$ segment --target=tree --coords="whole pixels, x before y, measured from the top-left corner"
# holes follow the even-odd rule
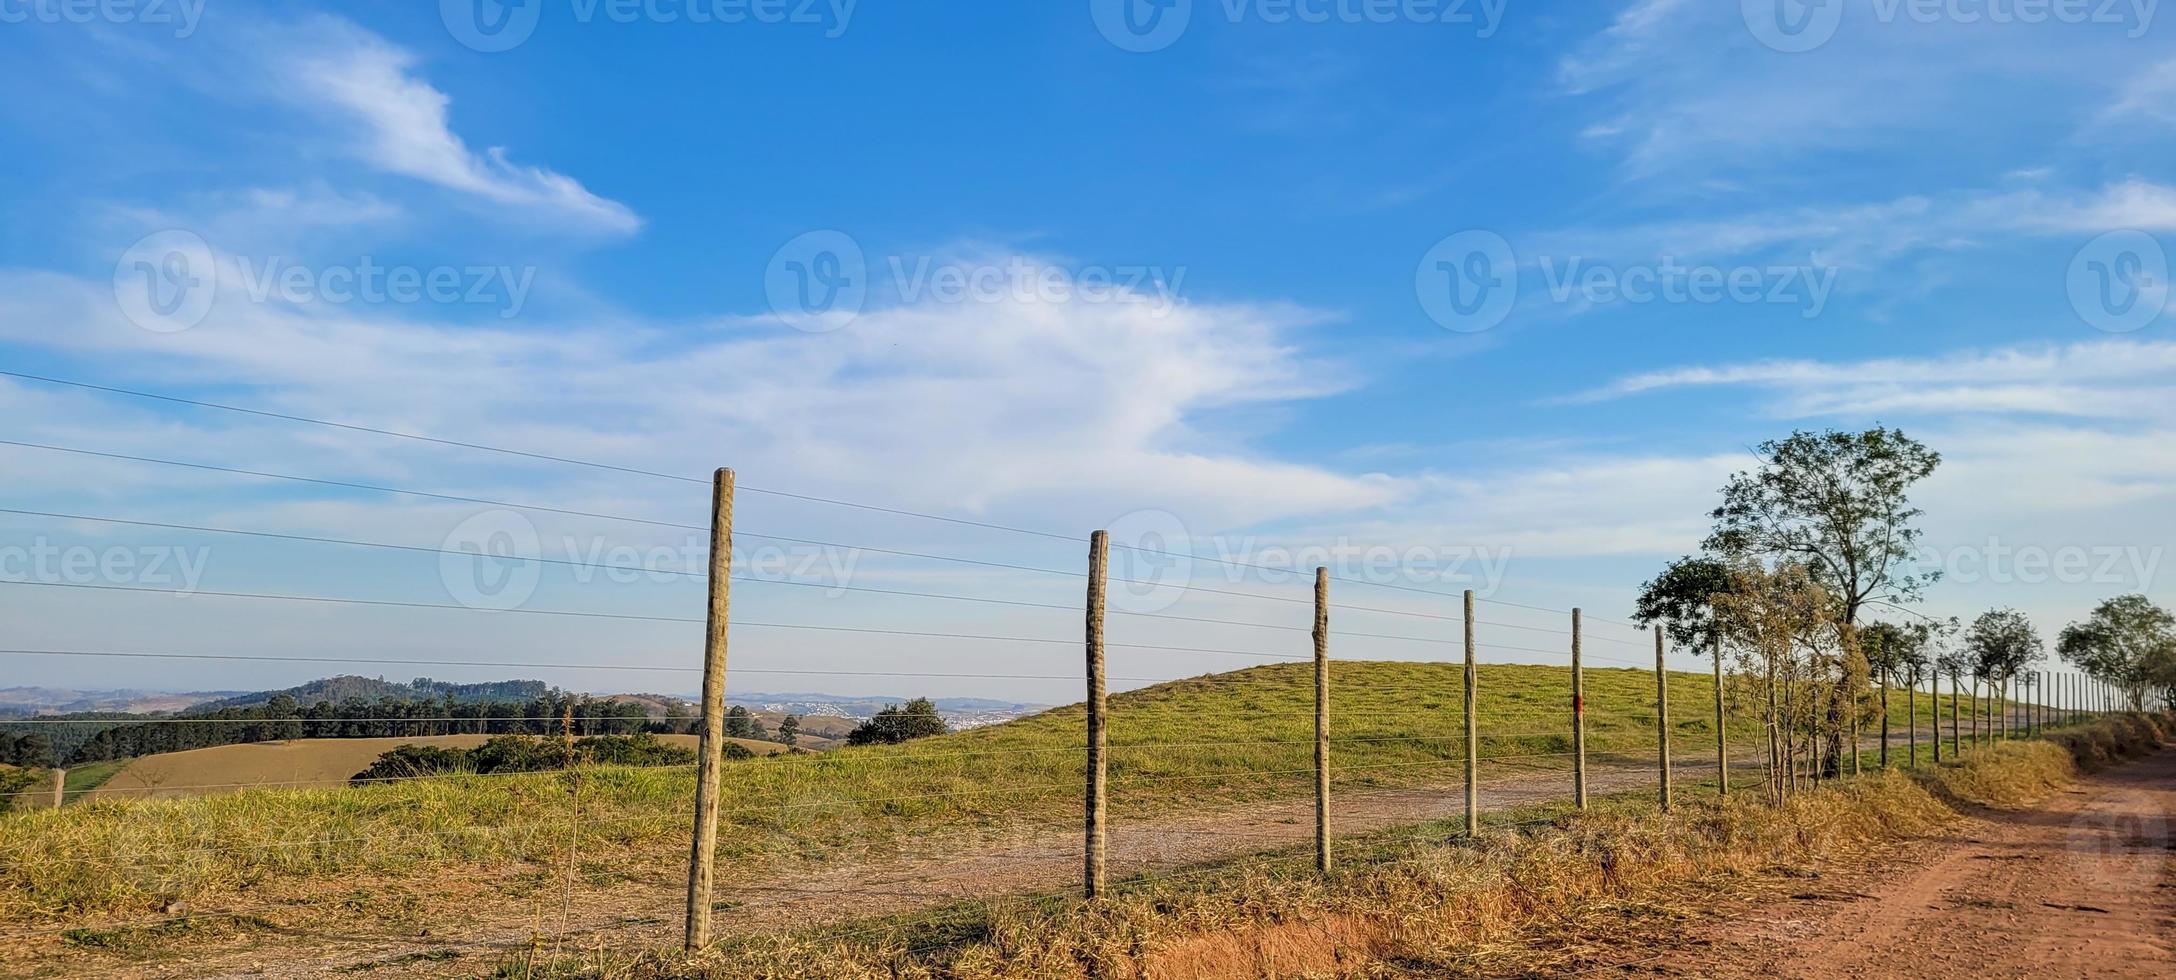
[[[1708,556],[1687,556],[1670,563],[1655,579],[1644,584],[1638,597],[1634,619],[1642,625],[1662,623],[1672,641],[1684,647],[1714,653],[1717,634],[1713,604],[1719,595],[1730,589],[1730,570],[1727,562]]]
[[[778,729],[778,741],[790,747],[797,746],[800,721],[797,715],[788,714],[781,722]]]
[[[1840,762],[1847,718],[1864,702],[1869,671],[1856,638],[1856,624],[1868,603],[1892,604],[1915,601],[1937,573],[1915,574],[1909,563],[1921,533],[1912,523],[1923,513],[1909,504],[1908,490],[1939,467],[1940,455],[1898,430],[1878,426],[1863,432],[1795,432],[1787,439],[1766,441],[1759,447],[1760,469],[1734,475],[1723,490],[1723,503],[1711,514],[1716,523],[1705,550],[1725,555],[1746,555],[1800,563],[1838,602],[1841,653],[1834,666],[1839,676],[1829,691],[1827,708],[1830,773]]]
[[[2009,682],[2029,667],[2044,658],[2044,645],[2027,616],[2013,609],[2000,609],[1981,614],[1966,632],[1963,644],[1976,675],[1998,685],[1995,709],[2001,711],[2006,703]],[[1999,734],[2007,725],[1997,728]]]
[[[2090,675],[2106,681],[2127,692],[2134,708],[2142,707],[2148,690],[2166,691],[2176,685],[2165,673],[2176,665],[2176,616],[2152,603],[2145,595],[2129,594],[2102,602],[2085,622],[2067,625],[2058,636],[2057,653]]]
[[[1778,800],[1799,788],[1801,752],[1814,749],[1808,734],[1818,731],[1816,708],[1827,677],[1820,652],[1835,629],[1835,599],[1800,563],[1784,562],[1772,572],[1753,559],[1741,558],[1729,565],[1729,587],[1715,596],[1714,626],[1737,653],[1740,674],[1757,685],[1765,703],[1770,796]]]
[[[1964,646],[1977,675],[1987,679],[2007,681],[2044,657],[2044,646],[2034,627],[2025,615],[2013,609],[1997,609],[1981,614],[1964,635]]]
[[[744,706],[734,705],[725,715],[724,734],[729,737],[744,738],[753,738],[753,719],[749,711]]]
[[[929,698],[916,698],[900,706],[887,707],[848,734],[848,745],[895,744],[918,738],[944,734],[950,730]]]

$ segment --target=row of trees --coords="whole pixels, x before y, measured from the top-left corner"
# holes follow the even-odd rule
[[[434,699],[396,699],[321,701],[303,708],[287,695],[276,696],[260,706],[223,709],[205,714],[116,725],[93,734],[67,757],[70,765],[224,745],[307,738],[352,738],[447,735],[454,734],[525,735],[560,734],[570,722],[574,736],[632,734],[656,729],[642,705],[554,691],[530,700],[460,702],[450,696]]]
[[[1879,427],[1861,433],[1803,432],[1759,446],[1760,468],[1730,478],[1701,554],[1675,560],[1641,590],[1634,617],[1665,629],[1675,642],[1707,652],[1730,671],[1735,698],[1757,706],[1768,732],[1770,788],[1786,794],[1802,780],[1839,773],[1865,726],[1883,713],[1875,683],[1918,685],[1933,678],[1977,680],[2003,693],[2034,680],[2047,651],[2029,618],[2013,609],[1992,609],[1969,624],[1937,621],[1909,610],[1939,573],[1921,573],[1910,561],[1922,536],[1908,490],[1939,468],[1940,455],[1899,431]],[[2057,650],[2083,672],[2128,692],[2133,706],[2176,697],[2176,620],[2140,595],[2105,601],[2087,620],[2064,629]],[[1874,612],[1902,612],[1905,622],[1871,621]]]

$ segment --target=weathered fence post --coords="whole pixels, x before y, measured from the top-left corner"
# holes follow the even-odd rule
[[[1313,648],[1315,673],[1315,762],[1317,866],[1319,871],[1328,872],[1331,866],[1329,815],[1330,772],[1329,737],[1328,599],[1328,580],[1326,567],[1317,567],[1314,595]]]
[[[1106,802],[1107,784],[1106,729],[1107,692],[1106,688],[1104,622],[1108,545],[1108,531],[1098,530],[1091,535],[1085,624],[1087,688],[1086,693],[1086,747],[1084,895],[1089,899],[1101,897],[1106,889]]]
[[[1916,770],[1918,746],[1916,728],[1916,668],[1914,668],[1914,676],[1911,683],[1907,686],[1907,730],[1909,743],[1907,768]]]
[[[1880,698],[1881,726],[1879,758],[1880,768],[1887,769],[1890,763],[1889,757],[1891,737],[1889,694],[1890,684],[1890,670],[1886,666],[1881,672]]]
[[[61,809],[65,802],[65,782],[66,770],[57,767],[52,770],[51,777],[51,796],[52,808],[56,810]]]
[[[1714,718],[1715,724],[1719,795],[1727,796],[1729,788],[1729,772],[1725,726],[1726,718],[1721,638],[1719,632],[1712,641],[1714,691]]]
[[[1659,797],[1661,808],[1666,812],[1671,809],[1673,802],[1670,743],[1670,725],[1667,696],[1668,678],[1665,663],[1666,644],[1661,623],[1654,625],[1657,691],[1657,726],[1660,775]]]
[[[1582,657],[1582,611],[1575,607],[1571,612],[1572,620],[1571,647],[1571,671],[1575,792],[1575,806],[1584,812],[1588,807],[1584,721],[1584,703]]]
[[[1932,726],[1934,762],[1938,767],[1942,760],[1942,741],[1939,680],[1941,675],[1939,670],[1933,670],[1930,675],[1931,685],[1931,694],[1930,713],[1932,717]]]
[[[722,467],[714,473],[705,652],[701,693],[703,726],[700,734],[694,827],[687,898],[684,948],[697,951],[710,944],[718,813],[720,770],[724,748],[724,697],[726,680],[735,471]]]
[[[1475,632],[1475,593],[1467,589],[1464,593],[1464,716],[1466,829],[1469,836],[1477,836],[1480,829],[1478,775],[1477,687],[1478,677]]]
[[[1974,674],[1969,697],[1969,705],[1972,724],[1971,729],[1971,745],[1976,751],[1981,745],[1981,718],[1982,710],[1980,700],[1980,678]]]

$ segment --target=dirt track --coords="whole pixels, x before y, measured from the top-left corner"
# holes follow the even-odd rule
[[[2027,810],[1983,816],[1936,838],[1915,842],[1901,858],[1875,867],[1828,873],[1779,899],[1735,911],[1725,920],[1696,928],[1690,938],[1699,950],[1638,964],[1623,973],[1734,978],[1914,977],[2037,978],[2176,976],[2176,853],[2172,853],[2171,825],[2176,822],[2176,749],[2095,778]]]

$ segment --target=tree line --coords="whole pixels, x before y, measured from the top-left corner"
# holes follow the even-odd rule
[[[1759,446],[1760,467],[1729,478],[1699,553],[1670,563],[1640,591],[1634,618],[1665,630],[1673,641],[1711,655],[1730,676],[1733,696],[1754,706],[1766,732],[1768,785],[1773,796],[1787,795],[1806,781],[1840,774],[1870,722],[1886,717],[1876,687],[1949,680],[1953,692],[1963,680],[1983,685],[2003,705],[2037,681],[2047,648],[2029,618],[2014,609],[1991,609],[1967,623],[1924,616],[1912,609],[1940,574],[1920,571],[1912,561],[1922,534],[1908,491],[1940,466],[1941,455],[1897,430],[1879,427],[1862,432],[1801,432]],[[2060,634],[2056,651],[2080,671],[2121,691],[2132,708],[2176,701],[2176,618],[2139,594],[2110,599]]]

